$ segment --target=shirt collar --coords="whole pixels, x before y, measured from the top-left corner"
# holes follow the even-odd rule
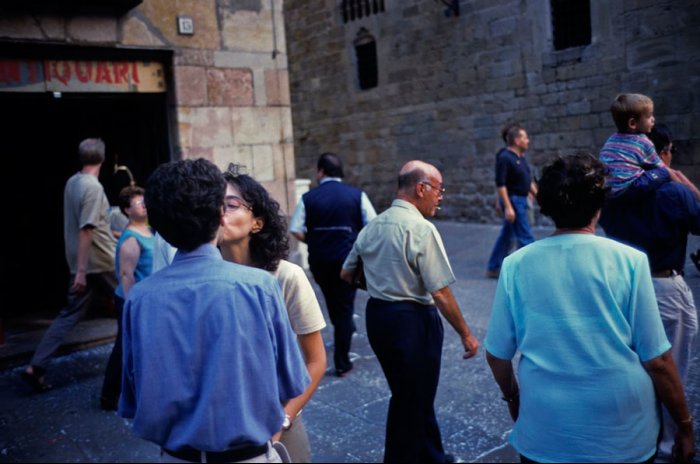
[[[173,258],[173,262],[194,258],[201,257],[209,257],[214,258],[223,259],[220,252],[217,247],[210,243],[206,243],[189,252],[186,252],[182,250],[178,250]]]
[[[409,202],[404,200],[398,199],[394,199],[392,202],[391,206],[394,207],[398,207],[402,208],[407,209],[418,214],[422,218],[424,217],[423,216],[417,208],[416,206]]]
[[[338,177],[327,177],[329,176],[325,177],[319,181],[319,185],[332,181],[337,182],[341,182],[342,184],[342,178]]]

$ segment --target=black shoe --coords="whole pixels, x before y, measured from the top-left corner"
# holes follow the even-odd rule
[[[690,257],[697,270],[700,272],[700,249],[695,252],[690,254]]]
[[[43,392],[52,388],[52,386],[46,383],[44,379],[43,370],[36,367],[32,367],[32,371],[31,373],[25,370],[21,374],[21,378],[36,392]]]
[[[353,366],[350,367],[346,369],[336,369],[335,371],[335,375],[338,377],[342,378],[347,377],[352,370],[353,370]]]

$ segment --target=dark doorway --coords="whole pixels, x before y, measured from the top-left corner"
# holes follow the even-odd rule
[[[77,159],[77,146],[86,137],[100,137],[105,141],[107,156],[100,174],[100,182],[111,193],[116,156],[119,164],[128,166],[138,185],[145,185],[148,175],[160,164],[170,160],[167,114],[166,94],[64,94],[57,98],[50,94],[24,94],[0,93],[0,151],[2,155],[2,197],[5,204],[3,234],[3,245],[0,249],[0,277],[3,299],[1,316],[11,318],[43,316],[53,317],[64,304],[69,276],[63,246],[63,190],[66,180],[81,168]]]

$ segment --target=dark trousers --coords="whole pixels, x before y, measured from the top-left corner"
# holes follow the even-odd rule
[[[310,263],[310,269],[316,282],[322,290],[331,322],[334,328],[334,360],[335,368],[339,371],[346,371],[352,369],[352,363],[349,358],[352,336],[355,330],[355,325],[353,319],[355,294],[356,290],[340,278],[340,273],[343,261],[320,262],[314,261]]]
[[[107,365],[101,393],[102,400],[117,402],[121,392],[122,368],[122,317],[124,302],[125,300],[115,294],[115,310],[118,326],[116,338]]]
[[[440,372],[443,336],[443,325],[435,306],[426,306],[411,302],[389,302],[371,298],[367,303],[366,316],[367,332],[370,344],[380,363],[392,394],[390,401],[387,420],[384,462],[444,462],[445,456],[441,440],[441,436],[434,409],[434,400],[436,395]]]
[[[92,300],[99,295],[112,299],[117,285],[116,277],[114,272],[86,274],[86,290],[81,293],[69,292],[66,305],[58,314],[41,340],[34,354],[30,363],[33,367],[42,370],[46,369],[50,358],[56,351],[70,332],[85,315]],[[72,284],[75,276],[71,274],[69,284]]]

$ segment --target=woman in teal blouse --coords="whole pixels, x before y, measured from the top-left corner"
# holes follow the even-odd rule
[[[556,225],[555,234],[521,249],[506,259],[502,268],[485,341],[487,360],[515,422],[509,441],[520,454],[522,462],[653,462],[660,428],[657,398],[669,409],[680,430],[676,438],[676,456],[683,461],[691,460],[695,452],[692,422],[675,365],[669,353],[670,346],[661,322],[652,284],[648,261],[644,253],[595,234],[596,223],[607,192],[604,167],[588,153],[555,160],[544,170],[537,197],[542,213],[552,218]],[[511,361],[520,352],[517,380]]]
[[[115,291],[115,311],[118,323],[118,330],[114,346],[107,365],[100,401],[103,410],[116,410],[121,390],[122,353],[121,346],[121,320],[122,310],[126,296],[133,285],[151,274],[153,269],[154,236],[148,224],[148,218],[144,200],[144,189],[136,186],[127,186],[120,191],[119,198],[119,207],[129,220],[128,224],[122,233],[116,247],[115,269],[119,285]]]

